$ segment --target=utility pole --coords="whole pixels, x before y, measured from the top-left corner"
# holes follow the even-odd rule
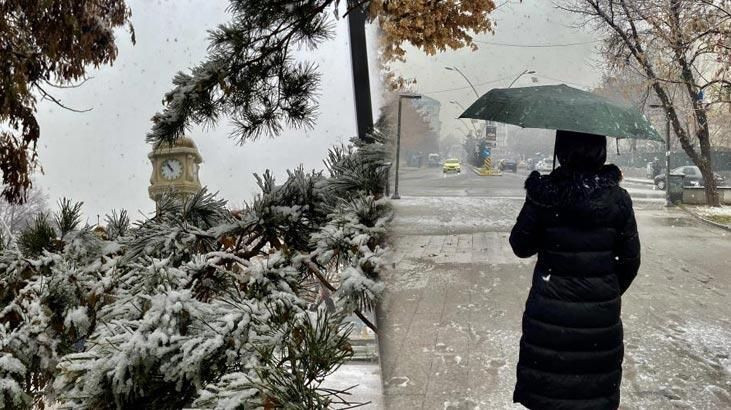
[[[365,32],[365,26],[367,15],[367,9],[358,1],[348,0],[348,20],[354,95],[358,137],[367,142],[372,142],[372,138],[368,135],[373,128],[373,116],[371,102],[369,75],[369,68],[367,54],[367,48]]]
[[[670,118],[666,111],[664,111],[666,122],[666,142],[665,140],[666,149],[665,158],[666,156],[665,177],[665,191],[666,207],[670,207],[674,205],[673,204],[670,198],[670,159],[671,151],[670,134],[671,136],[670,127],[671,127]],[[664,105],[658,104],[650,104],[649,107],[662,109]]]

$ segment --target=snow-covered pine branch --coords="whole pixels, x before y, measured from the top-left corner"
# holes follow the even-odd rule
[[[56,217],[40,216],[23,232],[25,247],[0,250],[0,408],[28,408],[42,403],[59,408],[179,408],[187,406],[231,408],[301,404],[302,409],[346,406],[348,393],[319,388],[323,380],[351,355],[345,316],[372,309],[383,287],[378,277],[386,248],[386,232],[391,211],[382,196],[385,167],[382,144],[342,147],[331,150],[328,178],[318,171],[292,170],[285,181],[278,185],[269,171],[258,178],[261,192],[241,210],[228,210],[226,202],[204,190],[187,201],[163,200],[155,217],[131,225],[124,212],[108,216],[106,229],[79,225],[79,206],[64,200]],[[335,312],[319,304],[320,288],[335,289]]]

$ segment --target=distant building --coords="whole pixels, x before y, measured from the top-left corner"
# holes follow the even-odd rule
[[[441,102],[421,94],[421,98],[417,100],[410,100],[419,113],[423,115],[426,121],[437,139],[438,140],[442,125],[439,115],[441,106]]]

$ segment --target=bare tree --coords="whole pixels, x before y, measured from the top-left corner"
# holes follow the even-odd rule
[[[0,199],[0,239],[4,242],[0,244],[0,248],[5,247],[14,242],[14,237],[36,217],[39,213],[47,210],[47,198],[41,189],[33,188],[27,191],[27,199],[25,203],[21,204],[14,204],[4,199]]]
[[[644,77],[629,69],[625,69],[609,75],[604,74],[601,84],[592,91],[596,94],[601,95],[618,102],[635,108],[644,113],[647,111],[648,101],[651,92],[651,84]],[[637,151],[639,146],[642,151],[646,148],[657,149],[657,142],[653,141],[642,141],[635,139],[628,139],[625,142],[631,152]],[[664,127],[665,122],[663,119],[662,123]]]
[[[700,169],[705,181],[705,194],[709,205],[716,206],[720,204],[712,169],[709,112],[720,106],[731,104],[727,92],[731,84],[729,73],[731,66],[731,11],[728,0],[569,0],[559,5],[562,9],[583,15],[588,23],[592,24],[605,35],[603,52],[610,65],[610,69],[633,69],[647,79],[670,121],[673,130],[685,152]],[[682,126],[687,121],[689,127]]]

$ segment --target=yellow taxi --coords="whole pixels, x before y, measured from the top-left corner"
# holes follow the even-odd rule
[[[443,166],[443,173],[447,173],[452,172],[461,173],[461,168],[460,161],[457,159],[451,158],[453,159],[448,159],[444,161]]]

